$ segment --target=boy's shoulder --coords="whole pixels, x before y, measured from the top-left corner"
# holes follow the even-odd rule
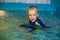
[[[38,17],[36,21],[37,22],[40,24],[42,24],[42,22]]]
[[[35,22],[35,23],[37,26],[41,26],[40,19],[38,17]]]
[[[41,21],[38,17],[36,21],[39,21],[37,22]]]

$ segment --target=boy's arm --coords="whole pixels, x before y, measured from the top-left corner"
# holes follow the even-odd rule
[[[46,26],[47,25],[42,24],[44,23],[40,20],[37,21],[41,24],[42,28],[51,28]]]
[[[43,27],[47,27],[46,24],[45,26],[41,20],[38,20],[39,24]]]

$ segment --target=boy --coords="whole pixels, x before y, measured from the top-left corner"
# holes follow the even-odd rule
[[[35,6],[30,6],[28,9],[28,13],[29,21],[29,25],[25,25],[25,24],[19,26],[26,28],[30,28],[33,29],[28,32],[30,32],[38,28],[49,28],[47,27],[46,27],[38,17],[39,16],[38,12],[38,8]]]

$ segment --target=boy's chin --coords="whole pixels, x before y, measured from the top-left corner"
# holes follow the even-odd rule
[[[32,21],[30,22],[34,22],[36,21]]]

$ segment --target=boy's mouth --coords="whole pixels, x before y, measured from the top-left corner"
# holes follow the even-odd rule
[[[35,19],[30,19],[33,20]]]
[[[31,21],[34,21],[34,19],[31,19]]]

